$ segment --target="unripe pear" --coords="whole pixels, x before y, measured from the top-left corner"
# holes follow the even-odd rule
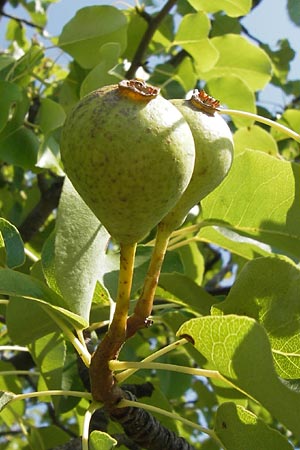
[[[178,202],[162,221],[168,229],[173,230],[180,226],[184,220],[190,209],[198,203],[217,187],[223,180],[229,172],[233,158],[233,140],[231,131],[224,119],[217,113],[217,109],[219,102],[209,96],[203,91],[194,90],[192,98],[188,100],[177,99],[171,100],[172,104],[176,106],[188,123],[193,134],[196,152],[194,169],[192,177],[188,186]]]
[[[159,90],[139,80],[130,80],[96,90],[83,98],[70,113],[63,127],[61,141],[61,154],[66,173],[83,199],[112,236],[121,243],[128,244],[137,242],[146,236],[175,205],[188,185],[194,168],[195,152],[193,136],[190,129],[182,115],[176,107],[159,95]]]

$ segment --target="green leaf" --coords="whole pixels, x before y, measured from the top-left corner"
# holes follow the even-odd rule
[[[11,268],[15,268],[21,266],[25,261],[24,245],[21,237],[16,227],[6,220],[0,217],[0,233],[1,237],[0,248],[0,266],[5,267]]]
[[[113,75],[108,71],[117,65],[120,52],[120,44],[111,42],[103,45],[99,52],[99,59],[100,63],[95,66],[89,73],[82,83],[80,90],[80,96],[82,97],[90,92],[99,88],[103,86],[112,84],[117,82],[118,80],[115,75]]]
[[[206,14],[200,11],[198,13],[185,15],[180,23],[179,28],[172,43],[172,46],[180,46],[190,54],[194,58],[194,63],[199,71],[206,71],[212,69],[218,58],[218,53],[208,38],[210,27],[210,21]]]
[[[300,126],[300,111],[296,109],[286,109],[278,121],[280,123],[297,132],[299,132]],[[287,135],[277,130],[272,129],[272,134],[275,138],[276,140],[280,140],[287,139]]]
[[[300,203],[299,199],[300,191],[299,187],[300,169],[299,165],[277,159],[262,152],[252,151],[246,151],[235,158],[231,171],[223,183],[202,202],[203,219],[212,225],[217,225],[229,228],[236,232],[272,246],[279,251],[287,253],[300,257]]]
[[[42,98],[39,110],[37,120],[43,133],[47,134],[59,127],[61,127],[65,121],[66,115],[61,105],[54,101],[48,98]]]
[[[101,447],[101,450],[111,450],[117,445],[117,441],[109,435],[107,433],[100,431],[93,431],[90,436],[89,443],[89,448],[92,450],[99,450]]]
[[[287,8],[289,16],[292,22],[298,26],[300,26],[300,15],[299,4],[297,0],[288,0],[287,4]]]
[[[19,87],[15,84],[11,83],[7,81],[0,81],[0,96],[1,100],[0,119],[0,132],[4,127],[8,120],[11,109],[15,103],[21,101],[22,97],[22,93]]]
[[[88,322],[91,304],[97,280],[100,272],[102,260],[109,239],[109,235],[96,217],[84,202],[72,185],[68,178],[66,178],[64,184],[58,210],[56,225],[55,252],[55,257],[54,266],[56,283],[69,309],[83,318]]]
[[[300,394],[287,388],[280,380],[275,372],[270,345],[264,328],[251,318],[234,315],[208,316],[190,320],[181,326],[177,333],[178,336],[189,336],[194,343],[195,347],[207,360],[212,368],[220,372],[233,385],[260,403],[276,418],[294,433],[295,437],[300,438],[299,418],[300,412]]]
[[[126,48],[126,39],[127,23],[126,18],[122,12],[116,8],[111,6],[91,6],[80,9],[75,15],[64,27],[60,36],[58,45],[65,51],[71,55],[83,68],[92,68],[100,62],[100,49],[104,44],[113,42],[120,45],[121,52]]]
[[[235,450],[293,450],[292,446],[280,432],[271,428],[251,412],[238,405],[230,402],[219,405],[216,416],[215,431],[218,437],[226,449]]]
[[[247,149],[258,150],[274,156],[278,156],[278,149],[277,144],[275,140],[270,133],[269,133],[261,127],[256,125],[249,127],[240,128],[234,135],[234,147],[236,153],[242,152]]]
[[[26,301],[22,298],[12,297],[7,305],[6,320],[9,335],[13,342],[18,345],[27,345],[44,336],[54,331],[58,331],[58,327],[53,320],[49,320],[49,316],[41,304],[35,301]],[[22,323],[20,326],[20,316],[22,319]]]
[[[9,295],[35,301],[42,305],[45,310],[49,309],[52,313],[78,329],[86,328],[88,324],[83,318],[69,311],[63,299],[57,294],[40,281],[28,275],[8,269],[2,269],[0,272],[0,294]]]
[[[216,305],[211,312],[216,315],[225,314],[231,314],[246,315],[255,319],[263,325],[268,335],[271,345],[276,369],[279,375],[284,378],[300,378],[300,305],[298,299],[298,293],[300,289],[300,269],[289,260],[271,257],[267,258],[259,258],[249,262],[244,266],[225,301]]]
[[[210,308],[215,302],[215,298],[206,292],[202,287],[198,285],[192,280],[183,274],[175,273],[167,274],[169,273],[162,273],[159,280],[159,286],[172,295],[172,302],[180,304],[197,313],[203,315],[209,314]]]
[[[205,268],[205,263],[203,255],[199,249],[199,245],[195,242],[191,242],[183,246],[178,249],[184,268],[184,272],[186,276],[195,281],[198,285],[202,284]]]
[[[245,81],[237,76],[229,74],[225,76],[220,76],[209,79],[207,86],[209,92],[214,98],[218,99],[229,108],[234,109],[256,113],[255,97],[252,91],[248,86]],[[237,127],[245,126],[249,126],[253,124],[253,120],[246,118],[242,118],[234,116],[231,118]]]
[[[229,229],[224,228],[220,227],[206,227],[201,229],[197,236],[197,240],[207,243],[217,245],[222,248],[227,250],[234,254],[239,256],[247,260],[251,260],[258,257],[263,256],[269,256],[271,252],[271,248],[267,245],[253,239],[242,236]]]
[[[0,412],[14,399],[16,395],[13,393],[12,392],[0,391]]]
[[[65,341],[60,333],[54,332],[37,339],[29,345],[30,352],[41,374],[48,389],[62,389],[62,378],[66,354],[66,345]]]
[[[201,9],[209,13],[213,13],[219,11],[223,11],[229,16],[233,17],[237,17],[245,15],[250,11],[252,4],[252,0],[187,0],[196,10]]]
[[[212,38],[211,42],[219,53],[219,58],[214,66],[211,70],[202,73],[202,78],[208,81],[212,78],[218,78],[222,73],[222,77],[233,76],[240,78],[248,86],[250,90],[255,91],[261,89],[270,81],[272,69],[271,62],[267,54],[262,49],[251,43],[244,37],[234,34],[229,34]]]

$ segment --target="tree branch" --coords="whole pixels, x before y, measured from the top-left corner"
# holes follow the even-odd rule
[[[146,51],[153,36],[162,21],[170,11],[173,6],[177,3],[177,0],[168,0],[164,7],[161,10],[155,17],[151,18],[147,15],[147,20],[148,26],[141,40],[133,58],[131,65],[129,69],[126,74],[126,78],[130,79],[134,77],[137,70],[142,64],[143,66],[143,61]],[[145,13],[143,12],[141,17],[145,17]]]
[[[43,27],[25,19],[17,17],[7,13],[5,13],[1,7],[1,2],[0,5],[0,15],[9,19],[14,20],[20,24],[21,27],[24,24],[31,27],[36,28],[42,31],[43,31]]]

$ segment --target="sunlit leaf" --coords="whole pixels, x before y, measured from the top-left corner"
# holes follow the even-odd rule
[[[219,57],[216,63],[212,69],[202,73],[202,77],[207,81],[212,78],[216,78],[222,75],[222,77],[233,76],[240,78],[248,86],[250,90],[255,91],[261,89],[270,81],[272,68],[270,60],[268,56],[263,50],[251,43],[245,38],[239,35],[233,34],[228,34],[221,36],[212,38],[211,42],[219,53]]]
[[[300,438],[300,432],[298,419],[300,412],[300,394],[286,387],[279,379],[274,368],[270,344],[265,329],[252,318],[234,315],[210,316],[190,320],[181,326],[177,334],[181,336],[188,336],[193,340],[195,347],[207,360],[212,368],[218,371],[236,387],[260,403],[275,417],[294,433],[295,437]]]
[[[300,290],[300,270],[290,261],[272,257],[268,258],[259,258],[246,264],[239,275],[225,301],[213,308],[213,313],[217,315],[221,313],[246,315],[259,321],[265,328],[271,344],[276,370],[282,378],[300,378],[300,307],[297,294]]]
[[[77,11],[76,15],[65,25],[59,37],[59,45],[62,49],[70,54],[83,68],[91,68],[100,62],[100,50],[103,45],[110,42],[119,44],[122,52],[125,48],[126,44],[126,39],[127,23],[126,18],[122,12],[113,6],[88,6]]]
[[[241,234],[255,239],[272,246],[278,251],[287,252],[292,255],[300,256],[300,203],[299,199],[300,191],[299,187],[300,169],[299,165],[277,159],[262,152],[252,151],[246,151],[235,158],[231,171],[223,183],[202,202],[203,218],[209,223],[229,228]]]
[[[201,9],[207,12],[212,13],[219,11],[224,11],[228,16],[237,17],[245,15],[249,12],[251,8],[252,2],[251,0],[187,0],[196,10]]]
[[[271,428],[251,412],[242,407],[233,403],[223,403],[217,410],[215,427],[215,431],[219,439],[226,449],[235,450],[293,450],[292,446],[284,436],[276,430]]]
[[[101,450],[111,450],[117,445],[117,441],[109,435],[106,433],[99,431],[93,431],[90,436],[89,442],[91,450],[97,450],[101,447]]]
[[[22,100],[22,93],[19,87],[15,84],[5,81],[0,81],[0,96],[1,100],[0,119],[0,131],[3,129],[7,122],[9,117],[10,111],[13,105],[17,102]]]
[[[38,122],[40,126],[43,133],[47,134],[57,128],[62,126],[65,120],[66,115],[61,105],[54,101],[48,98],[46,98],[41,100],[41,104],[39,109],[38,118]]]
[[[15,394],[11,392],[1,391],[0,392],[0,412],[5,408],[7,404],[9,404],[11,400],[15,398]]]
[[[262,128],[256,125],[249,127],[240,128],[234,135],[234,147],[236,153],[241,152],[247,149],[257,150],[262,151],[270,155],[278,156],[278,149],[277,144],[275,140],[272,135]]]

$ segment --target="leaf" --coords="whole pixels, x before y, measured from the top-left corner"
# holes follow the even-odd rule
[[[234,254],[239,256],[245,259],[251,260],[258,257],[263,256],[269,256],[271,252],[271,248],[267,245],[253,239],[242,236],[229,229],[224,228],[220,227],[205,227],[200,230],[197,236],[197,240],[201,242],[210,243],[217,245],[222,248],[229,251]]]
[[[12,392],[0,391],[0,412],[17,396],[13,393]]]
[[[107,43],[114,43],[119,44],[122,53],[126,46],[126,39],[127,23],[126,18],[122,12],[116,8],[111,6],[89,6],[78,10],[75,16],[65,25],[59,38],[58,44],[62,49],[68,53],[84,68],[92,68],[100,62],[100,48]]]
[[[241,128],[235,132],[234,137],[234,148],[236,153],[242,152],[247,149],[262,151],[270,155],[275,156],[279,155],[277,144],[275,140],[270,133],[269,133],[261,127],[256,125],[252,125],[254,126]]]
[[[218,99],[229,108],[234,109],[256,113],[255,96],[244,80],[234,75],[227,75],[225,76],[220,76],[209,79],[207,86],[209,92],[214,98]],[[232,119],[234,123],[237,127],[245,126],[249,126],[253,124],[253,120],[233,116]]]
[[[88,322],[91,304],[97,280],[100,272],[103,256],[109,239],[109,235],[96,217],[84,202],[72,185],[68,178],[66,178],[64,184],[58,210],[56,225],[54,272],[57,285],[61,294],[69,309],[80,316]]]
[[[215,298],[209,294],[192,280],[183,274],[175,273],[162,273],[159,280],[159,286],[172,295],[172,301],[190,309],[198,314],[205,315],[209,313],[211,307],[215,302]]]
[[[58,128],[62,126],[65,120],[66,116],[65,112],[60,104],[48,98],[41,99],[41,103],[38,114],[37,121],[39,124],[42,131],[45,135]]]
[[[255,319],[263,325],[268,335],[271,345],[276,369],[279,375],[284,378],[300,378],[300,307],[298,296],[300,289],[300,270],[292,261],[271,257],[266,258],[259,258],[249,262],[244,266],[226,299],[213,308],[212,313],[218,315],[223,314],[231,314],[246,315]]]
[[[280,432],[271,428],[251,412],[241,406],[227,402],[219,406],[216,416],[215,431],[225,449],[236,450],[293,450],[292,446]]]
[[[48,309],[53,313],[77,329],[82,329],[87,327],[87,322],[81,317],[67,310],[67,306],[64,301],[60,296],[50,289],[40,281],[31,276],[8,269],[2,269],[0,272],[0,294],[21,297],[25,299],[36,301],[47,310]]]
[[[180,46],[192,56],[195,64],[199,71],[206,71],[212,69],[218,58],[218,53],[208,38],[210,27],[210,21],[206,14],[200,11],[198,13],[185,15],[181,21],[178,30],[172,43],[172,46]]]
[[[300,111],[296,109],[286,109],[278,121],[280,123],[297,132],[299,132],[300,126]],[[277,130],[272,129],[272,134],[275,138],[277,140],[282,140],[287,139],[287,135]]]
[[[209,13],[213,13],[219,11],[223,11],[229,16],[233,17],[237,17],[245,15],[250,11],[252,4],[252,0],[187,0],[195,9],[202,9]]]
[[[270,345],[264,328],[252,318],[234,315],[208,316],[190,320],[181,326],[177,333],[178,336],[188,336],[193,340],[195,347],[207,360],[212,368],[218,371],[233,385],[260,403],[276,418],[294,433],[295,437],[300,438],[299,418],[300,410],[300,394],[287,388],[279,379],[274,368]]]
[[[18,345],[27,345],[44,336],[54,331],[58,331],[58,327],[53,320],[49,320],[49,316],[40,302],[24,300],[24,298],[12,297],[7,305],[6,320],[9,335],[13,342]],[[22,318],[22,322],[20,325],[20,316]]]
[[[99,450],[101,447],[101,450],[111,450],[117,445],[117,441],[109,435],[107,433],[100,431],[93,431],[90,436],[89,443],[89,448],[92,450]]]
[[[12,107],[16,102],[21,101],[22,97],[22,93],[19,87],[15,84],[11,83],[7,81],[0,81],[0,96],[1,100],[0,119],[0,132],[4,128],[9,118],[9,115]]]
[[[236,157],[230,172],[228,176],[218,188],[202,201],[203,218],[208,224],[226,227],[240,234],[257,240],[272,246],[279,251],[300,257],[300,189],[299,185],[300,175],[300,169],[299,165],[276,159],[262,152],[246,151]]]
[[[0,233],[2,237],[0,244],[0,266],[5,266],[9,268],[15,268],[21,266],[25,261],[24,245],[21,237],[16,227],[6,220],[0,217]],[[5,251],[2,258],[2,248]]]
[[[110,74],[109,70],[117,65],[120,52],[120,44],[111,42],[103,45],[99,52],[99,63],[92,69],[84,80],[81,85],[80,92],[80,96],[82,97],[86,95],[90,92],[99,88],[103,86],[115,83],[118,81],[115,75]]]
[[[287,4],[287,8],[290,19],[295,25],[300,26],[300,19],[299,2],[296,0],[288,0]]]
[[[272,69],[271,62],[268,56],[263,50],[251,43],[244,37],[234,34],[229,34],[212,38],[211,42],[219,53],[219,58],[214,66],[211,70],[202,73],[202,78],[208,81],[212,78],[218,78],[222,73],[222,77],[233,76],[240,78],[248,86],[250,90],[255,91],[261,89],[270,81]]]

